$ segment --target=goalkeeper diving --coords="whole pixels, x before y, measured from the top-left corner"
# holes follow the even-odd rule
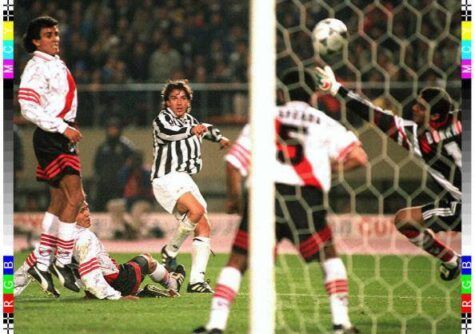
[[[421,90],[412,107],[412,119],[407,119],[394,115],[390,111],[381,109],[354,92],[347,89],[335,79],[335,75],[329,65],[323,68],[317,67],[316,72],[319,90],[340,98],[344,101],[347,110],[372,123],[402,147],[421,158],[429,174],[435,179],[439,188],[438,197],[432,202],[421,206],[407,207],[400,210],[395,214],[394,222],[396,229],[413,244],[440,260],[440,277],[444,280],[454,280],[460,273],[460,255],[439,240],[436,236],[436,232],[447,231],[461,231],[461,177],[462,155],[461,151],[462,125],[460,119],[460,112],[456,111],[451,98],[444,89],[437,87],[428,87]]]

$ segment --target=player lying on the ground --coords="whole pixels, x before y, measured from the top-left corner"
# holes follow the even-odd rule
[[[175,272],[168,272],[164,266],[156,261],[148,254],[143,254],[136,257],[124,264],[118,265],[108,254],[103,244],[89,228],[91,223],[88,205],[84,204],[77,217],[77,231],[73,254],[74,258],[78,265],[77,271],[81,284],[87,292],[88,297],[95,297],[99,299],[119,299],[129,296],[139,296],[144,297],[153,296],[157,297],[164,296],[177,296],[184,279],[185,273],[183,265],[177,265]],[[15,288],[14,295],[18,296],[28,285],[32,279],[28,272],[29,268],[34,266],[39,248],[35,248],[27,258],[21,267],[14,274]],[[138,290],[144,278],[148,274],[152,280],[159,283],[168,290],[165,292],[152,285],[148,285],[142,290]]]
[[[429,203],[422,206],[404,208],[396,213],[394,223],[399,232],[408,238],[410,242],[442,261],[440,267],[440,277],[444,280],[452,280],[460,274],[460,257],[456,252],[436,238],[434,232],[447,231],[461,231],[461,167],[462,163],[461,148],[462,126],[459,119],[460,113],[453,110],[452,100],[445,90],[437,87],[423,88],[412,107],[412,121],[393,115],[390,111],[381,109],[357,94],[348,90],[336,81],[333,71],[329,66],[317,69],[320,90],[343,98],[348,109],[367,121],[372,122],[396,142],[422,159],[429,173],[440,185],[439,197],[433,203]]]
[[[269,170],[273,172],[276,192],[275,196],[276,236],[277,242],[285,238],[293,242],[306,262],[318,261],[323,271],[325,288],[328,293],[334,333],[359,333],[351,323],[348,312],[348,283],[346,269],[343,262],[337,254],[333,241],[331,229],[326,220],[326,209],[324,205],[324,197],[331,185],[332,170],[350,170],[366,164],[367,157],[355,135],[319,110],[312,108],[308,103],[315,82],[311,73],[294,71],[286,74],[282,80],[287,89],[290,101],[274,110],[275,114],[277,138],[277,156],[275,161],[269,163]],[[212,333],[217,334],[222,333],[226,326],[231,305],[238,292],[243,275],[247,269],[248,253],[248,204],[245,198],[243,216],[233,244],[232,253],[227,264],[220,273],[212,300],[210,317],[206,326],[195,329],[194,333],[199,334]],[[233,188],[229,193],[239,198],[239,186],[241,178],[248,175],[251,150],[250,127],[246,125],[238,139],[226,156],[228,176],[228,185]],[[231,203],[230,207],[238,207]]]

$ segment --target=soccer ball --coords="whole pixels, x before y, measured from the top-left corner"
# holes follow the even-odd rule
[[[313,43],[314,49],[317,54],[324,56],[340,52],[347,43],[347,28],[345,24],[341,21],[337,19],[332,18],[328,18],[319,22],[315,27],[312,33]]]

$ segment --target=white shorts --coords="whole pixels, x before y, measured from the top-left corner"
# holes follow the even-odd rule
[[[154,195],[157,201],[167,212],[179,215],[177,212],[174,212],[177,200],[184,194],[188,192],[192,194],[200,203],[206,211],[207,205],[198,187],[189,174],[182,172],[172,172],[159,178],[153,179],[152,184]]]

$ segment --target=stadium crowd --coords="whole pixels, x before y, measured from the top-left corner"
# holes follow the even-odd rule
[[[249,8],[246,2],[232,0],[224,2],[217,0],[198,2],[190,0],[162,1],[158,4],[151,0],[136,2],[130,0],[78,1],[37,1],[23,0],[18,5],[29,9],[16,19],[20,28],[32,18],[44,14],[54,15],[59,18],[64,52],[62,57],[70,67],[78,83],[96,83],[163,82],[167,80],[185,77],[194,83],[224,83],[247,82],[249,32],[248,15]],[[365,9],[365,21],[358,22],[360,16],[349,6],[332,6],[333,1],[326,1],[327,4],[302,1],[302,6],[297,5],[291,1],[278,1],[277,16],[280,27],[286,29],[305,25],[307,32],[302,29],[290,35],[292,51],[303,61],[311,61],[314,56],[309,33],[318,21],[332,15],[330,8],[335,11],[333,15],[346,23],[351,35],[360,37],[350,39],[349,60],[362,74],[364,81],[384,81],[385,74],[392,81],[410,81],[415,79],[434,82],[438,79],[453,79],[458,76],[457,65],[452,62],[458,52],[459,20],[449,15],[458,15],[458,1],[435,1],[423,0],[413,1],[411,6],[392,0],[381,1],[378,6],[357,0],[354,8]],[[417,31],[418,17],[411,8],[421,10],[429,6],[420,17],[421,27],[415,39],[413,34]],[[349,81],[357,80],[355,71],[351,70],[340,74]],[[29,56],[19,51],[20,72]],[[279,58],[278,67],[287,68],[289,59]],[[278,45],[281,50],[285,46],[283,37]],[[301,10],[303,5],[307,9],[304,17]],[[435,48],[443,51],[434,56]],[[22,39],[17,36],[17,43]],[[372,95],[378,95],[376,90]]]
[[[187,77],[193,82],[246,82],[248,43],[247,21],[248,9],[244,2],[234,0],[225,2],[214,0],[200,3],[191,0],[155,2],[151,0],[137,2],[128,0],[106,1],[87,1],[22,1],[19,5],[28,8],[24,13],[29,15],[18,16],[18,26],[23,27],[31,18],[46,14],[53,15],[59,19],[63,49],[62,57],[70,67],[77,82],[86,83],[164,82],[169,79]],[[19,56],[21,70],[29,56],[22,51]],[[15,41],[21,41],[20,35]]]

